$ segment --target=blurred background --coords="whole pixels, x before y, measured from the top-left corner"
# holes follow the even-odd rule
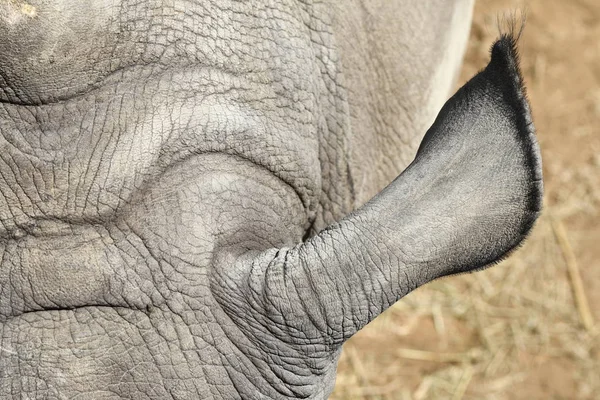
[[[404,298],[346,344],[341,358],[334,400],[431,399],[600,399],[600,0],[477,0],[469,45],[460,81],[460,86],[488,63],[490,45],[498,35],[497,16],[520,9],[527,9],[527,25],[520,42],[522,64],[543,157],[545,185],[545,206],[543,214],[525,245],[507,261],[483,272],[438,280]]]

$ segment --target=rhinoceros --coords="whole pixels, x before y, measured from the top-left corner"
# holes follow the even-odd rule
[[[525,238],[540,211],[542,189],[541,160],[517,57],[517,35],[507,31],[492,47],[490,64],[449,99],[467,43],[473,0],[204,0],[0,0],[0,399],[325,399],[332,391],[342,343],[406,294],[437,277],[481,269],[503,258]]]

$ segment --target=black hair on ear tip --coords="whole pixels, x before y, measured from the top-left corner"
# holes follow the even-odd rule
[[[492,45],[491,52],[491,65],[498,65],[509,70],[513,76],[518,86],[518,91],[525,95],[525,89],[520,67],[520,57],[517,45],[521,37],[525,27],[526,19],[526,11],[522,10],[520,22],[516,10],[511,14],[505,14],[497,16],[497,24],[499,32],[499,39]],[[529,106],[526,110],[529,111]]]
[[[515,10],[511,13],[499,14],[497,17],[497,24],[499,36],[511,36],[516,39],[517,43],[519,41],[525,27],[527,16],[527,12],[525,8],[520,10]],[[520,15],[520,21],[519,18],[519,13]]]

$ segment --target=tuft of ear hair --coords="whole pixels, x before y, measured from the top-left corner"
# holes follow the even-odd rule
[[[496,24],[498,28],[499,36],[502,37],[508,36],[514,38],[515,41],[518,42],[524,30],[527,18],[527,13],[526,9],[520,9],[508,13],[498,14],[497,17]]]

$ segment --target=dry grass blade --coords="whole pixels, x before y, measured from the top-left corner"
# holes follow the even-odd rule
[[[413,360],[434,362],[441,363],[459,363],[467,361],[469,359],[469,355],[465,353],[446,353],[434,352],[412,349],[397,349],[396,354],[401,358],[409,359]]]
[[[464,396],[473,376],[473,368],[470,366],[466,367],[455,391],[453,395],[452,400],[461,400]]]
[[[422,381],[421,383],[415,392],[413,396],[414,400],[424,400],[428,394],[429,391],[433,383],[433,378],[428,376],[426,376]]]
[[[579,314],[584,328],[588,331],[592,331],[594,323],[589,304],[583,283],[575,254],[569,242],[565,228],[561,221],[555,218],[551,218],[552,227],[566,263],[573,292]]]
[[[364,387],[369,385],[369,383],[366,371],[356,349],[353,347],[349,347],[345,350],[349,357],[350,363],[360,385]]]

